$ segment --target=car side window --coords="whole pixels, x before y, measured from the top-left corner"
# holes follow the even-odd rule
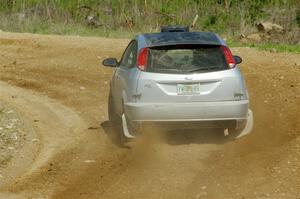
[[[136,66],[137,58],[137,42],[133,40],[128,46],[125,51],[123,55],[120,63],[120,67],[125,69],[129,69],[134,67]]]

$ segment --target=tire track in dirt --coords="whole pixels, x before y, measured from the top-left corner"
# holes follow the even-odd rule
[[[85,123],[75,112],[56,101],[24,89],[12,86],[0,81],[1,100],[6,102],[17,108],[20,113],[26,118],[25,122],[29,123],[36,134],[35,139],[36,144],[32,142],[26,145],[37,145],[35,146],[25,146],[21,153],[25,154],[23,158],[16,159],[12,166],[7,169],[5,173],[10,180],[6,180],[6,185],[2,186],[1,190],[5,192],[5,190],[12,192],[16,192],[23,191],[28,192],[28,183],[36,176],[40,176],[39,171],[51,164],[51,160],[56,154],[77,144],[78,140],[81,138],[83,129],[87,128]],[[47,182],[43,182],[38,186],[33,189],[37,190],[45,186]]]

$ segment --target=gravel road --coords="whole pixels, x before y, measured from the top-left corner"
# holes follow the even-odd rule
[[[254,131],[248,136],[233,142],[225,142],[222,136],[198,132],[171,132],[158,136],[154,131],[124,147],[120,147],[114,138],[112,129],[107,120],[107,102],[109,85],[112,69],[101,66],[100,61],[107,57],[119,57],[129,41],[125,39],[88,38],[73,36],[46,36],[27,34],[20,34],[0,32],[0,108],[0,126],[10,125],[10,121],[15,121],[17,128],[12,131],[0,129],[0,160],[2,166],[0,172],[0,198],[52,198],[59,199],[90,198],[240,198],[300,198],[300,58],[299,54],[267,52],[249,48],[233,48],[234,54],[240,55],[244,61],[240,67],[245,76],[251,99],[251,108],[254,114]],[[11,153],[4,152],[3,147],[10,147],[6,142],[9,133],[9,141],[16,150]],[[9,115],[8,110],[14,110],[18,115]],[[4,164],[2,160],[2,154],[6,154]],[[13,141],[15,134],[18,138],[18,142]]]

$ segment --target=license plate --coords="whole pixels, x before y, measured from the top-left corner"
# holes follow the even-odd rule
[[[180,95],[199,95],[200,93],[200,84],[198,83],[196,84],[177,84],[177,94]]]

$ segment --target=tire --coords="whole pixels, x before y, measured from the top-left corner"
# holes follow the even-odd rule
[[[108,105],[108,113],[109,121],[111,124],[113,128],[113,137],[114,141],[118,146],[123,147],[128,141],[128,139],[124,136],[123,132],[122,119],[116,112],[115,110],[114,101],[111,90],[110,90],[109,94]]]
[[[235,140],[238,135],[242,132],[242,129],[229,129],[229,134],[230,135],[226,136],[226,140],[233,141]]]
[[[114,124],[119,124],[121,120],[121,119],[117,114],[115,110],[113,97],[112,94],[111,89],[109,93],[108,108],[108,113],[109,121]]]
[[[229,132],[232,132],[228,134],[230,135],[226,137],[230,138],[228,139],[234,140],[238,139],[246,135],[250,134],[253,128],[253,113],[249,108],[248,112],[248,116],[246,125],[243,128],[239,129],[229,129]]]

